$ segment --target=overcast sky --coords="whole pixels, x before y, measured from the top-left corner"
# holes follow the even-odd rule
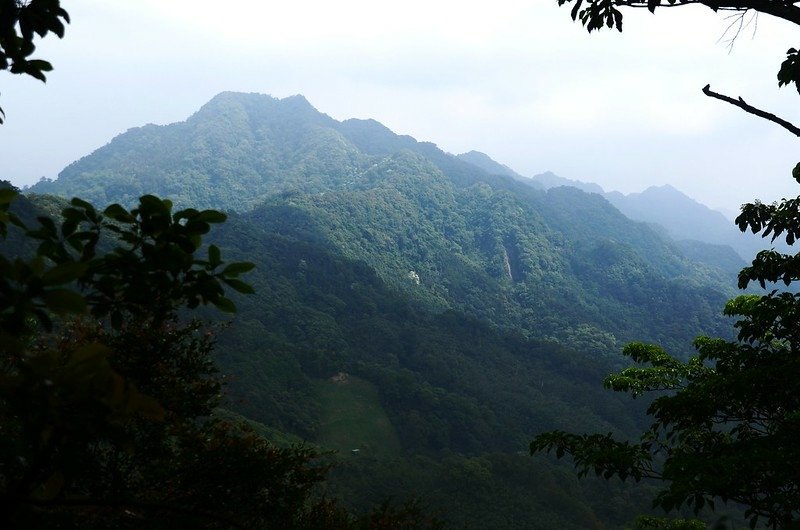
[[[787,48],[800,45],[796,27],[764,16],[740,34],[730,54],[722,34],[730,22],[702,7],[663,8],[655,17],[644,11],[627,14],[625,31],[588,35],[555,0],[407,0],[391,3],[372,0],[319,1],[207,0],[68,0],[63,2],[72,17],[65,39],[42,40],[36,53],[56,66],[46,82],[0,73],[0,100],[8,122],[0,127],[0,176],[22,187],[46,176],[54,179],[64,166],[100,147],[130,127],[184,120],[218,92],[227,90],[266,93],[278,97],[302,93],[315,107],[337,119],[375,118],[396,132],[435,143],[448,152],[482,151],[526,176],[549,170],[568,178],[596,182],[608,190],[630,192],[668,183],[710,206],[732,209],[754,198],[770,201],[800,193],[789,173],[799,157],[797,139],[783,129],[701,94],[704,84],[800,123],[800,96],[791,88],[778,89],[775,75]]]

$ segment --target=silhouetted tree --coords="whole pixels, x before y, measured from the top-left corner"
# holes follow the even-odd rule
[[[608,478],[634,479],[653,478],[666,482],[653,504],[668,511],[691,505],[695,510],[730,501],[743,505],[753,527],[762,518],[773,528],[795,528],[800,520],[800,379],[800,295],[792,291],[774,289],[764,296],[744,295],[728,302],[724,314],[737,318],[738,340],[732,342],[705,337],[696,338],[697,355],[684,362],[672,357],[657,346],[636,343],[628,345],[623,352],[639,365],[606,378],[606,387],[633,394],[656,393],[648,412],[655,420],[637,442],[619,442],[609,434],[573,434],[560,431],[539,434],[531,444],[531,453],[554,450],[557,456],[571,455],[581,476],[593,471]],[[800,25],[800,8],[790,1],[766,0],[719,1],[707,0],[632,1],[618,0],[573,0],[572,18],[580,20],[590,32],[603,27],[622,29],[622,8],[647,8],[652,12],[661,7],[701,4],[716,10],[765,13]],[[800,197],[768,205],[758,202],[744,205],[736,221],[739,228],[793,244],[800,236]],[[753,281],[764,287],[782,282],[787,287],[800,280],[800,254],[786,255],[772,250],[762,251],[739,275],[739,288],[745,288]],[[779,86],[794,84],[800,92],[800,70],[797,50],[790,48],[778,74]],[[799,136],[800,130],[789,122],[734,99],[711,92],[707,85],[702,91],[776,123]],[[800,184],[800,163],[793,169],[793,176]],[[560,6],[572,0],[559,0]]]

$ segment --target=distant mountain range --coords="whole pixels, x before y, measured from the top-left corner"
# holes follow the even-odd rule
[[[550,172],[533,176],[529,181],[533,186],[548,189],[560,186],[567,186],[576,188],[586,192],[600,194],[630,219],[656,224],[664,228],[669,236],[678,242],[684,250],[692,253],[694,257],[702,259],[706,253],[717,263],[728,262],[730,267],[740,268],[750,261],[758,251],[771,247],[769,241],[749,233],[742,233],[728,217],[692,199],[670,185],[653,186],[640,193],[623,194],[616,191],[607,192],[597,184],[562,178]],[[685,243],[686,240],[720,246],[728,246],[738,254],[740,260],[723,248],[714,249],[710,248],[698,253],[700,246],[696,243]],[[776,248],[785,250],[784,246],[776,244]]]
[[[587,193],[595,193],[604,197],[625,215],[634,220],[656,224],[665,229],[667,234],[687,253],[697,260],[715,264],[730,270],[738,270],[753,258],[758,251],[770,246],[769,242],[752,234],[740,232],[731,219],[737,213],[729,212],[725,215],[696,201],[669,185],[650,187],[640,193],[623,194],[616,191],[607,192],[598,184],[563,178],[551,172],[540,173],[530,178],[524,177],[510,168],[495,161],[483,153],[472,151],[457,156],[492,174],[509,176],[539,189],[549,189],[563,186],[576,188]],[[775,248],[786,249],[778,243]],[[700,243],[705,243],[712,246],[705,246]]]

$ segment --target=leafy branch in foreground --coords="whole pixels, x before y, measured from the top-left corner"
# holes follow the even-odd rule
[[[800,25],[800,9],[793,0],[557,0],[559,6],[566,4],[573,4],[571,15],[573,20],[579,20],[590,32],[604,27],[622,30],[623,13],[619,8],[631,8],[646,9],[654,14],[657,8],[677,7],[695,5],[704,6],[716,12],[722,11],[743,12],[751,10],[773,16]]]
[[[705,95],[731,104],[742,109],[746,112],[762,118],[777,124],[781,126],[796,136],[800,136],[800,128],[774,114],[764,111],[746,103],[741,97],[735,99],[725,95],[715,92],[710,89],[710,85],[706,85],[702,90]]]
[[[34,36],[44,37],[52,32],[60,38],[64,36],[65,28],[64,24],[70,21],[68,13],[60,5],[60,0],[0,0],[0,70],[8,70],[12,73],[27,75],[46,82],[45,72],[52,71],[52,65],[46,60],[30,58],[35,51]],[[4,111],[0,107],[0,125],[5,117]]]
[[[17,192],[8,188],[0,190],[0,231],[5,239],[11,229],[24,232],[24,240],[39,245],[29,257],[5,245],[0,260],[0,524],[5,528],[57,527],[74,528],[142,527],[253,528],[309,519],[313,513],[330,517],[332,510],[306,510],[311,488],[323,478],[327,468],[312,463],[316,453],[305,448],[277,449],[243,425],[214,419],[213,412],[218,403],[222,386],[211,357],[214,334],[198,321],[181,322],[177,310],[209,303],[230,312],[236,308],[225,296],[224,285],[245,293],[252,289],[238,278],[253,267],[250,263],[225,263],[213,245],[202,259],[196,256],[211,225],[226,220],[220,212],[188,210],[171,213],[171,202],[146,195],[132,211],[113,204],[101,213],[88,203],[74,198],[63,211],[60,223],[41,215],[36,228],[27,228],[12,208]]]
[[[632,343],[623,352],[638,365],[606,378],[605,387],[637,395],[648,393],[656,394],[647,412],[655,420],[637,441],[617,441],[610,435],[577,435],[559,431],[541,434],[531,443],[530,452],[555,451],[557,456],[571,455],[581,476],[592,471],[607,477],[660,479],[664,484],[653,505],[669,511],[688,506],[699,512],[703,507],[731,501],[743,506],[752,528],[762,519],[772,528],[794,528],[800,525],[800,389],[800,294],[775,289],[763,296],[745,295],[728,302],[723,313],[736,319],[737,341],[700,337],[694,341],[698,353],[685,362],[674,358],[656,346]],[[606,27],[622,30],[623,8],[645,8],[654,14],[658,8],[700,4],[718,11],[765,13],[800,26],[800,7],[790,0],[558,0],[559,5],[573,4],[571,16],[591,31]],[[800,237],[800,197],[766,205],[759,202],[743,205],[735,224],[740,228],[775,240],[782,236],[790,246]],[[765,249],[739,274],[738,285],[744,289],[754,281],[763,288],[780,282],[788,287],[800,279],[800,257]],[[799,136],[800,130],[789,122],[746,103],[714,92],[706,85],[704,93],[780,125]],[[800,63],[797,49],[789,49],[777,75],[779,86],[794,84],[800,93]],[[800,184],[800,163],[793,169],[793,176]]]
[[[570,454],[581,476],[592,471],[607,478],[635,479],[653,478],[665,481],[665,487],[654,500],[654,505],[668,511],[688,506],[696,511],[719,502],[733,502],[745,506],[745,515],[754,527],[761,518],[772,528],[793,528],[800,519],[800,381],[800,294],[774,290],[765,296],[744,295],[727,302],[724,313],[737,319],[738,341],[701,337],[694,341],[698,354],[685,362],[675,359],[656,346],[634,343],[623,350],[637,365],[605,379],[605,387],[635,396],[647,393],[657,394],[647,411],[655,420],[637,442],[619,442],[610,435],[577,435],[558,431],[541,434],[531,443],[531,452],[554,451],[558,457]],[[791,245],[800,229],[800,200],[794,199],[767,206],[759,204],[746,205],[737,221],[740,227],[777,238],[782,234]],[[797,257],[765,250],[740,275],[740,287],[747,287],[751,281],[763,285],[780,281],[788,285],[800,279]]]
[[[199,259],[194,254],[200,249],[203,235],[209,232],[212,224],[224,222],[226,217],[223,213],[211,210],[200,211],[188,209],[172,213],[170,201],[147,195],[141,198],[138,206],[130,211],[116,204],[110,206],[101,214],[91,204],[76,198],[62,211],[63,221],[59,227],[48,217],[38,217],[38,228],[29,229],[6,208],[7,221],[25,230],[26,236],[39,242],[36,255],[30,260],[0,256],[0,286],[5,297],[0,319],[0,338],[11,338],[34,319],[47,330],[52,327],[51,314],[79,314],[87,312],[98,318],[108,317],[112,326],[119,330],[125,317],[143,318],[161,321],[182,304],[192,309],[201,304],[212,304],[224,311],[233,312],[236,306],[224,295],[223,284],[248,294],[252,289],[238,279],[239,275],[252,269],[253,263],[222,263],[218,247],[210,245],[207,259]],[[112,236],[121,244],[108,252],[97,254],[101,238]]]

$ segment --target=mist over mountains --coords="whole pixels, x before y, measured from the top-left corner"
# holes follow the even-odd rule
[[[740,268],[766,246],[767,242],[758,236],[748,233],[742,233],[731,220],[721,213],[695,201],[670,185],[652,186],[639,193],[622,194],[616,191],[607,192],[597,184],[562,178],[550,172],[532,176],[530,184],[547,189],[560,186],[569,186],[591,193],[600,194],[630,219],[656,224],[665,229],[667,234],[682,246],[686,252],[692,252],[691,248],[698,248],[698,242],[706,243],[717,246],[728,246],[736,252],[741,259],[737,260],[730,252],[721,248],[708,248],[708,255],[720,254],[720,259],[727,261],[734,267]]]
[[[668,185],[650,188],[640,193],[605,192],[599,185],[560,177],[550,172],[527,178],[480,152],[472,151],[453,157],[427,142],[418,142],[409,136],[397,135],[376,121],[352,119],[339,122],[319,112],[301,95],[280,100],[256,94],[220,93],[184,122],[163,126],[149,125],[129,130],[110,143],[64,169],[56,181],[42,180],[31,188],[32,192],[83,196],[99,202],[116,201],[129,204],[148,190],[157,189],[199,207],[210,207],[242,211],[252,207],[269,194],[285,189],[321,190],[336,186],[364,171],[364,156],[381,156],[405,148],[432,158],[454,178],[472,173],[508,177],[541,189],[567,186],[602,195],[630,219],[661,225],[671,238],[679,242],[687,240],[730,246],[746,261],[765,245],[757,236],[741,234],[725,216],[695,201]],[[720,258],[716,264],[738,263],[730,254]],[[697,243],[679,243],[691,254]],[[709,254],[721,255],[727,252],[723,249],[709,249]],[[149,158],[132,159],[145,151]],[[264,127],[263,120],[269,117],[269,127]],[[326,174],[325,182],[318,177]]]
[[[623,344],[633,340],[659,343],[683,358],[692,353],[691,340],[699,334],[729,336],[730,325],[720,314],[742,259],[712,236],[720,223],[714,213],[671,188],[624,196],[548,174],[528,179],[477,151],[452,156],[433,144],[397,134],[374,120],[336,120],[318,111],[300,95],[279,100],[262,94],[220,93],[184,122],[133,128],[63,170],[55,181],[43,181],[27,190],[28,207],[53,211],[61,197],[79,196],[100,206],[113,202],[130,204],[146,192],[172,199],[177,207],[218,208],[233,215],[211,238],[231,260],[246,259],[259,265],[249,278],[257,294],[236,299],[240,312],[218,342],[218,362],[231,379],[229,408],[257,423],[276,440],[306,440],[341,453],[329,487],[358,510],[397,494],[397,483],[428,499],[451,520],[488,528],[565,528],[620,527],[645,508],[632,490],[592,481],[576,486],[571,474],[547,459],[522,456],[533,433],[556,428],[634,433],[643,421],[642,406],[602,389],[602,376],[625,363],[618,354]]]

